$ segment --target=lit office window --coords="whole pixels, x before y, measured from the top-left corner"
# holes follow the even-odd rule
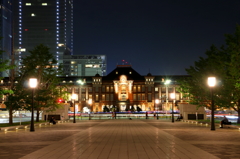
[[[92,65],[88,64],[84,66],[87,68],[92,68]]]
[[[19,48],[18,51],[21,52],[26,52],[26,48]]]
[[[66,46],[62,43],[59,43],[58,45],[59,47],[63,47]]]

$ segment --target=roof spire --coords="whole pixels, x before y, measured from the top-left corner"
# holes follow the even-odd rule
[[[150,67],[149,70],[149,74],[148,72],[147,76],[152,76],[150,72]]]

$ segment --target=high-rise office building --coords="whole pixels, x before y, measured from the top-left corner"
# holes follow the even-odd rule
[[[13,39],[12,30],[12,0],[0,0],[0,37],[2,38],[0,41],[0,50],[1,50],[5,51],[0,55],[0,59],[5,60],[9,60],[12,55],[12,37]],[[0,72],[0,76],[2,77],[6,77],[8,76],[8,72]]]
[[[62,63],[63,55],[71,55],[73,50],[73,0],[14,0],[14,37],[14,51],[16,59],[16,64],[21,65],[22,58],[28,55],[29,50],[32,50],[36,45],[43,44],[49,47],[51,52],[58,61],[60,63]]]
[[[0,47],[4,46],[6,51],[3,58],[11,60],[15,57],[14,62],[17,66],[21,66],[21,62],[24,57],[29,54],[29,51],[39,44],[43,44],[49,47],[51,52],[59,64],[63,62],[63,71],[66,76],[94,76],[96,73],[103,77],[106,73],[106,55],[73,55],[73,0],[0,0],[1,4],[1,24],[3,37],[7,37]],[[17,70],[20,67],[16,67]]]
[[[101,76],[105,76],[106,75],[107,63],[106,55],[64,55],[63,58],[63,71],[66,76],[94,76],[97,74]]]

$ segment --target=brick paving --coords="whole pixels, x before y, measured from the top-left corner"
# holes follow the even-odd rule
[[[141,119],[125,120],[91,120],[77,121],[77,123],[63,123],[50,126],[44,126],[40,128],[35,127],[35,132],[29,132],[29,129],[25,130],[10,131],[6,132],[0,131],[0,159],[59,159],[144,159],[167,158],[165,159],[180,158],[184,159],[191,158],[204,158],[213,159],[218,158],[225,159],[240,158],[240,131],[237,129],[225,129],[216,128],[216,131],[211,131],[210,127],[180,122],[171,123],[171,120],[145,120]]]

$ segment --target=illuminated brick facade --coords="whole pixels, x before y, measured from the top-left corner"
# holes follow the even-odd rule
[[[182,78],[185,76],[153,76],[149,73],[147,76],[143,76],[138,73],[129,65],[118,65],[115,69],[106,76],[101,76],[97,75],[93,77],[80,77],[82,78],[74,77],[67,77],[62,80],[62,84],[75,83],[68,89],[69,93],[78,95],[76,102],[77,111],[85,112],[89,111],[94,112],[101,112],[106,105],[111,111],[111,108],[115,108],[115,110],[123,112],[124,111],[133,110],[137,110],[137,107],[141,108],[144,111],[149,111],[160,110],[167,111],[171,109],[172,103],[172,99],[170,99],[170,93],[175,93],[176,96],[175,101],[184,100],[182,94],[177,91],[178,86],[180,85],[176,82],[178,78]],[[81,79],[85,83],[82,85],[78,85],[77,81]],[[167,86],[165,83],[166,79],[172,80]],[[175,110],[179,109],[176,106]]]

